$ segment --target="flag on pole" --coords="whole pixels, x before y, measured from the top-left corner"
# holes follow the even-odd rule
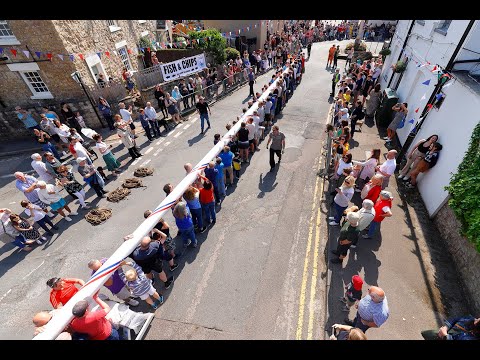
[[[421,84],[426,85],[428,86],[430,83],[430,79],[427,80]]]
[[[28,50],[23,50],[24,55],[28,58],[29,58],[30,54]]]

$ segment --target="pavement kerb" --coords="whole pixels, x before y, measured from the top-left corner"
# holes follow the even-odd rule
[[[331,281],[332,271],[329,266],[329,255],[330,233],[330,228],[327,223],[327,240],[325,244],[324,254],[325,264],[327,274],[325,284],[325,294],[324,305],[325,303],[324,309],[325,307],[324,319],[327,320],[328,318],[329,310],[328,306],[329,302],[328,300],[329,294],[329,290]],[[328,113],[325,124],[328,124],[333,114],[334,107],[335,103],[333,102]],[[329,329],[325,328],[326,323],[323,324],[324,330],[324,335],[323,340],[328,340],[329,336]],[[326,164],[325,168],[327,173],[329,168],[330,164]],[[328,192],[330,189],[330,183],[329,181]],[[327,215],[330,211],[330,208],[328,208]],[[323,177],[323,181],[325,181],[326,177]],[[328,206],[328,204],[325,205]]]

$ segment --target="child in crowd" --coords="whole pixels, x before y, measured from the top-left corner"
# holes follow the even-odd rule
[[[217,134],[214,135],[214,145],[216,145],[220,140],[221,135],[217,133]]]
[[[83,128],[87,128],[87,127],[83,118],[80,114],[81,113],[77,111],[76,113],[75,111],[75,118],[78,122],[81,127]]]
[[[235,178],[238,179],[239,179],[240,175],[241,165],[241,160],[239,152],[235,153],[235,156],[232,161],[234,172]]]
[[[344,296],[339,299],[346,305],[342,309],[342,311],[349,312],[351,307],[358,301],[362,298],[362,289],[363,281],[359,275],[353,275],[350,283],[345,286],[345,292]]]
[[[123,282],[125,283],[132,293],[133,297],[134,296],[140,297],[140,299],[145,300],[153,309],[157,309],[164,301],[163,295],[159,295],[155,288],[153,286],[151,280],[145,275],[140,266],[138,266],[134,261],[126,262],[121,264],[131,266],[134,268],[129,270],[124,273],[121,265],[118,269],[118,273]],[[155,300],[156,298],[155,302],[152,300],[151,295]]]

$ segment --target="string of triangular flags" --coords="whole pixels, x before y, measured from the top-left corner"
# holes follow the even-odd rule
[[[36,57],[39,59],[45,58],[49,60],[53,60],[55,55],[62,61],[67,60],[74,61],[75,58],[82,60],[91,55],[97,54],[100,59],[103,55],[109,58],[112,56],[119,56],[123,55],[123,49],[97,51],[89,54],[82,53],[58,54],[51,51],[33,51],[33,53],[15,46],[9,46],[7,47],[0,47],[0,55],[8,52],[15,58],[21,54],[28,59]],[[201,44],[212,40],[211,36],[203,38],[173,42],[158,42],[154,40],[151,40],[151,47],[139,47],[127,48],[127,53],[136,55],[143,54],[147,51],[156,51],[157,49],[178,48],[190,45]],[[267,24],[267,20],[263,20],[238,29],[227,32],[222,32],[221,36],[225,38],[253,30],[259,27]]]

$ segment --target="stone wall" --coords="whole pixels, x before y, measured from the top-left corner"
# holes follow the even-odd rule
[[[82,53],[85,58],[98,52],[102,52],[100,58],[106,73],[107,77],[112,77],[117,80],[122,79],[123,64],[120,56],[113,53],[116,49],[115,44],[126,40],[127,49],[132,49],[131,54],[128,54],[132,66],[134,70],[138,70],[141,63],[136,50],[142,32],[148,31],[150,33],[146,37],[151,40],[155,39],[154,33],[156,24],[154,20],[148,20],[144,23],[139,23],[139,20],[116,20],[119,30],[111,32],[106,20],[52,20],[53,23],[59,35],[62,39],[65,47],[69,53]],[[96,81],[89,70],[86,61],[75,56],[74,64],[86,84],[92,84]],[[105,56],[104,51],[109,51],[110,56]]]
[[[480,284],[478,279],[480,279],[480,255],[472,244],[464,237],[460,235],[460,231],[461,225],[451,208],[446,203],[437,214],[434,219],[434,221],[444,240],[448,250],[451,254],[455,263],[456,268],[463,282],[462,286],[465,291],[470,306],[475,312],[475,314],[480,314],[480,297],[477,295],[480,294]]]
[[[12,20],[7,22],[20,44],[13,47],[17,50],[17,55],[13,56],[10,51],[10,47],[5,47],[3,52],[10,57],[11,61],[2,62],[0,66],[0,96],[4,110],[13,109],[16,105],[25,106],[42,106],[45,100],[32,100],[32,93],[18,71],[11,71],[6,64],[31,62],[35,60],[40,69],[39,74],[58,104],[64,100],[73,99],[83,96],[83,92],[77,83],[71,78],[70,74],[75,71],[74,63],[66,59],[62,61],[56,54],[68,54],[52,22],[47,20]],[[28,49],[32,52],[28,59],[24,54],[23,51]],[[44,53],[39,60],[34,53],[38,51]],[[54,55],[50,61],[45,54],[50,52]]]
[[[22,123],[18,119],[13,109],[0,111],[0,141],[12,140],[22,138],[31,138],[31,132],[25,129]],[[97,116],[90,103],[87,99],[83,98],[76,101],[66,102],[71,107],[73,111],[79,111],[83,117],[87,126],[94,129],[102,126]],[[24,104],[23,108],[31,112],[34,118],[40,123],[40,117],[41,107],[32,107]],[[55,111],[63,123],[65,121],[61,114],[59,104],[49,102],[44,100],[44,104],[47,106],[53,106]]]

